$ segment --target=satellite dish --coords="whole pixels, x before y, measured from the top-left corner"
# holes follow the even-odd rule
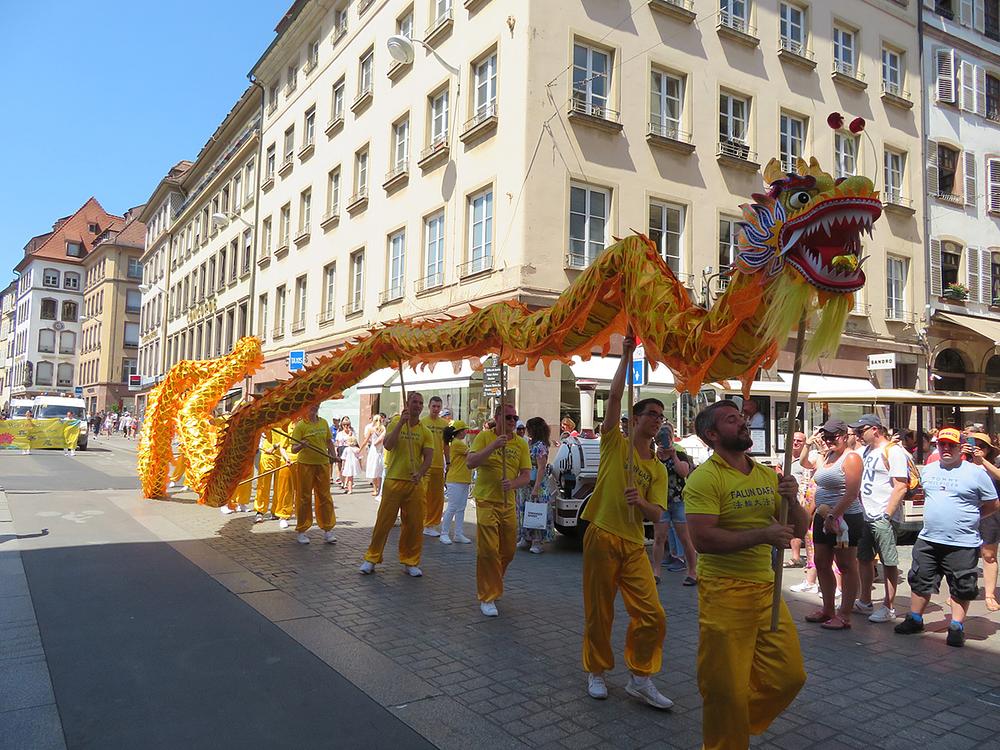
[[[409,64],[413,62],[414,58],[414,47],[412,41],[407,37],[400,35],[393,35],[388,38],[386,44],[389,53],[393,60],[403,64]]]

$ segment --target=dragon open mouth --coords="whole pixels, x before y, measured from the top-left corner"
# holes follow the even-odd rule
[[[852,196],[825,200],[786,223],[782,228],[779,243],[786,261],[799,271],[807,281],[819,288],[830,292],[845,293],[856,291],[864,285],[865,277],[861,267],[865,259],[861,257],[861,233],[866,232],[871,236],[872,223],[881,215],[881,204],[877,197]]]

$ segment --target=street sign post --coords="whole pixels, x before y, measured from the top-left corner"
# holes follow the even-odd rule
[[[501,365],[497,362],[496,358],[492,358],[488,364],[483,369],[483,398],[498,398],[502,397]]]
[[[305,354],[304,350],[291,350],[288,355],[288,367],[289,371],[294,372],[305,368]]]
[[[74,389],[74,396],[79,398],[83,396],[83,387],[81,386],[75,386]]]
[[[639,345],[634,349],[632,357],[633,386],[645,386],[646,364],[643,345]]]

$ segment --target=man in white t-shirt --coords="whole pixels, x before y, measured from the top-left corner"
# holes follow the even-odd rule
[[[896,531],[904,497],[908,488],[909,472],[906,452],[899,444],[889,442],[887,430],[875,414],[864,414],[857,422],[850,425],[865,446],[860,494],[864,510],[865,524],[858,547],[860,589],[859,598],[854,605],[854,611],[861,614],[869,614],[869,620],[876,623],[889,622],[895,619],[894,601],[898,582],[898,554],[896,546]],[[876,549],[883,565],[885,592],[883,603],[876,609],[872,603],[871,592],[874,579],[874,560]]]
[[[764,430],[766,427],[766,420],[764,414],[759,411],[759,405],[750,398],[744,400],[743,405],[743,414],[749,429],[753,430],[757,429]]]

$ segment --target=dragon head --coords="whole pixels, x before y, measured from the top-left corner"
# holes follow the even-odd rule
[[[821,169],[814,157],[808,163],[798,158],[795,173],[784,173],[777,159],[771,159],[764,171],[764,180],[770,186],[767,194],[754,194],[754,203],[742,206],[744,217],[741,226],[737,268],[744,273],[763,271],[772,278],[788,268],[823,295],[849,295],[864,286],[861,234],[866,231],[870,236],[873,223],[881,215],[882,205],[870,179],[860,176],[835,179]]]

